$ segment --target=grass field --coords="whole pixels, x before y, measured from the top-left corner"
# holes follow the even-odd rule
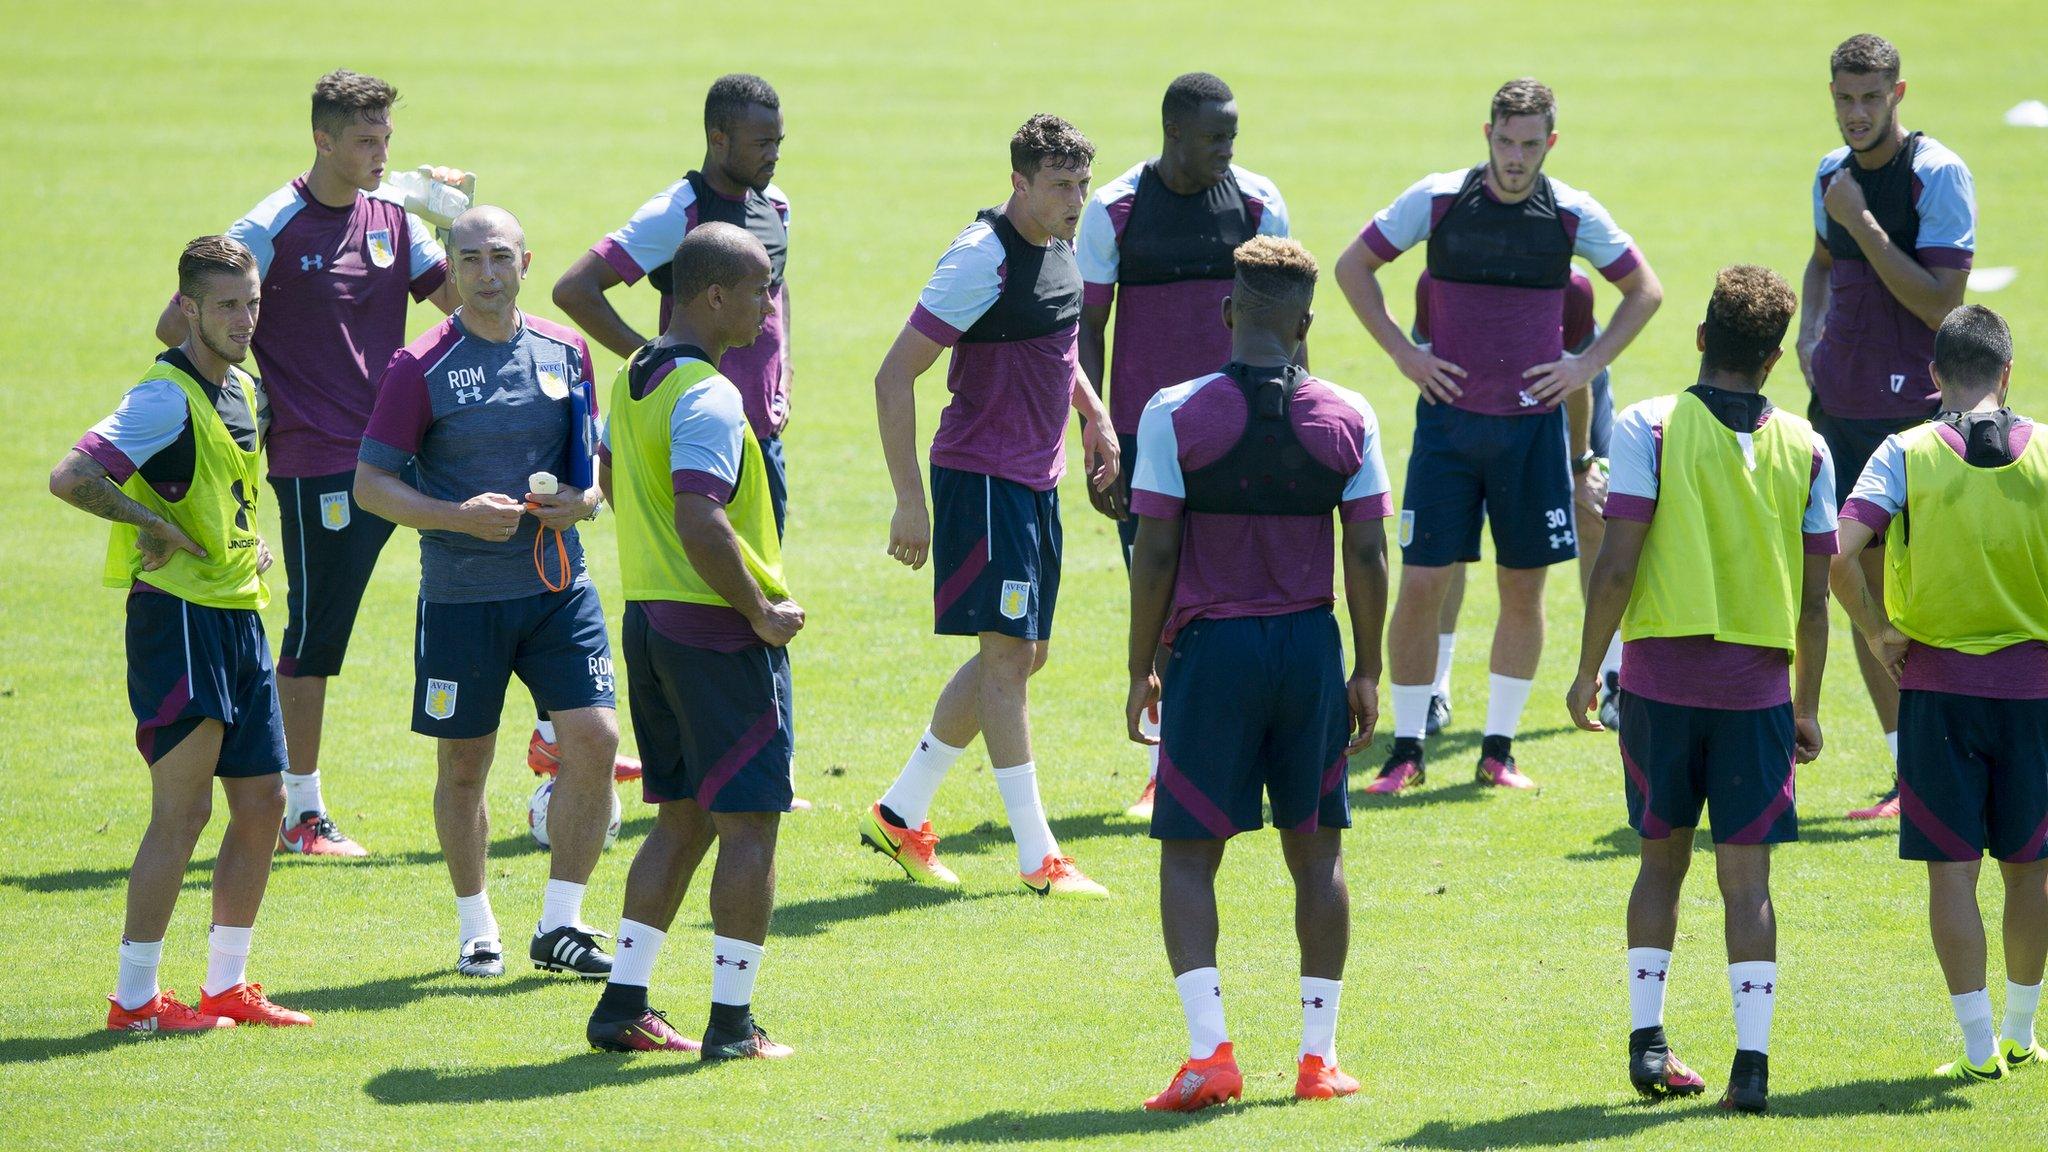
[[[1422,173],[1475,162],[1487,95],[1505,77],[1535,72],[1560,92],[1562,138],[1549,170],[1601,197],[1663,276],[1666,307],[1615,370],[1623,402],[1691,383],[1693,326],[1718,265],[1760,260],[1796,281],[1811,243],[1808,190],[1817,156],[1836,142],[1824,89],[1827,51],[1873,15],[1850,5],[1532,5],[1470,0],[1377,13],[1339,3],[1248,10],[1154,3],[976,13],[948,4],[837,5],[799,0],[746,13],[517,3],[459,7],[100,4],[10,6],[0,65],[0,335],[11,442],[0,485],[16,494],[0,608],[0,967],[2,1147],[344,1147],[1064,1145],[1111,1147],[1632,1147],[1660,1137],[1699,1147],[1960,1149],[2039,1146],[2048,1115],[2048,1076],[1958,1093],[1926,1076],[1956,1040],[1925,930],[1921,872],[1896,860],[1892,830],[1838,819],[1882,783],[1884,755],[1837,612],[1822,760],[1802,774],[1806,839],[1777,856],[1785,990],[1777,1017],[1773,1116],[1734,1122],[1704,1103],[1639,1107],[1623,1079],[1622,907],[1634,864],[1612,741],[1570,730],[1560,702],[1576,652],[1576,582],[1552,581],[1552,637],[1518,751],[1541,795],[1492,795],[1459,781],[1476,747],[1493,595],[1475,580],[1458,651],[1459,724],[1437,747],[1438,780],[1400,803],[1358,803],[1350,842],[1355,924],[1341,1055],[1367,1086],[1347,1103],[1292,1107],[1287,1092],[1298,1023],[1289,889],[1272,836],[1245,837],[1223,872],[1225,997],[1248,1080],[1246,1105],[1177,1120],[1138,1111],[1182,1055],[1182,1024],[1157,936],[1153,845],[1119,815],[1142,781],[1142,756],[1121,738],[1125,599],[1112,531],[1068,480],[1068,565],[1054,658],[1033,689],[1038,761],[1056,832],[1116,900],[1091,907],[1048,906],[1021,892],[985,759],[970,751],[934,810],[963,893],[913,891],[855,843],[854,816],[887,784],[964,644],[929,636],[929,581],[883,555],[890,496],[874,437],[870,378],[935,256],[971,212],[1003,196],[1006,134],[1035,110],[1067,114],[1098,142],[1101,181],[1156,149],[1158,94],[1175,72],[1205,67],[1230,80],[1244,109],[1239,161],[1277,179],[1301,237],[1329,266],[1366,217]],[[577,253],[699,159],[702,89],[723,70],[761,71],[782,93],[790,132],[778,181],[795,200],[792,581],[812,620],[796,646],[800,788],[819,808],[784,823],[779,909],[756,1005],[794,1062],[717,1069],[587,1052],[581,1028],[596,991],[520,969],[488,985],[454,977],[455,920],[430,821],[431,745],[406,731],[416,553],[406,530],[386,552],[330,709],[324,769],[331,804],[374,856],[356,866],[279,861],[252,972],[318,1028],[146,1043],[101,1033],[126,870],[148,806],[124,697],[119,596],[95,582],[105,530],[44,494],[44,472],[143,369],[182,241],[222,227],[307,164],[306,94],[317,74],[344,65],[388,77],[404,91],[392,161],[473,167],[486,197],[522,215],[536,255],[526,303],[550,316],[547,287]],[[2048,241],[2029,202],[2048,179],[2048,134],[2004,127],[2000,112],[2043,91],[2039,11],[2015,0],[1921,2],[1882,17],[1906,59],[1908,124],[1935,133],[1973,164],[1981,213],[1980,265],[2017,265],[2019,281],[1992,299],[2016,329],[2015,404],[2032,409],[2048,356]],[[1710,868],[1687,895],[1668,1019],[1688,1059],[1719,1088],[1733,1043]],[[537,910],[546,861],[525,835],[524,698],[515,690],[493,784],[495,904],[511,939]],[[1414,397],[1326,284],[1315,366],[1377,405],[1396,482],[1404,470]],[[701,1025],[709,929],[701,888],[686,902],[653,992],[688,1031]],[[195,995],[203,968],[209,843],[194,863],[166,951],[165,982]],[[594,877],[588,909],[608,927],[646,816],[629,806],[627,832]],[[615,625],[620,604],[609,521],[587,537]],[[1770,391],[1791,408],[1805,400],[1790,363]],[[922,388],[927,436],[944,392],[935,372]],[[628,315],[651,324],[652,292],[634,289]],[[1397,302],[1421,261],[1390,270]],[[284,623],[280,570],[270,634]]]

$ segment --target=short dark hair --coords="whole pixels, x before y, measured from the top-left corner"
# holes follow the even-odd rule
[[[1233,253],[1235,276],[1231,294],[1233,310],[1245,318],[1261,324],[1285,321],[1292,310],[1306,311],[1312,302],[1319,269],[1313,256],[1298,241],[1262,234],[1238,246]]]
[[[1030,116],[1010,140],[1011,165],[1014,172],[1031,178],[1045,165],[1060,168],[1085,166],[1091,163],[1095,155],[1095,146],[1069,122],[1057,116],[1041,113]]]
[[[359,116],[379,121],[399,99],[398,91],[390,84],[380,79],[345,69],[338,69],[321,77],[316,83],[311,100],[311,123],[314,130],[334,132],[344,129]]]
[[[1507,82],[1496,91],[1491,101],[1491,121],[1497,123],[1508,118],[1531,115],[1543,115],[1547,129],[1555,129],[1555,99],[1551,89],[1533,78],[1524,77]]]
[[[678,306],[693,300],[711,285],[729,286],[737,283],[749,270],[750,256],[758,252],[765,253],[757,239],[739,226],[720,222],[709,222],[692,229],[674,251],[671,267],[671,297]]]
[[[1882,74],[1895,83],[1900,74],[1901,66],[1900,56],[1895,46],[1880,36],[1866,33],[1850,37],[1835,48],[1830,58],[1830,77],[1841,74]]]
[[[1934,367],[1942,382],[1969,388],[1988,388],[1996,385],[2005,369],[2013,361],[2013,345],[2008,324],[1998,313],[1980,304],[1966,304],[1951,311],[1937,330],[1934,347]]]
[[[1162,103],[1162,121],[1172,123],[1196,112],[1206,103],[1225,103],[1233,100],[1234,96],[1228,85],[1218,77],[1206,72],[1189,72],[1176,77],[1167,87]]]
[[[244,274],[257,270],[257,262],[251,250],[238,240],[225,235],[209,235],[193,239],[184,247],[178,262],[178,295],[197,300],[203,298],[206,278],[218,274]]]
[[[704,126],[707,133],[713,130],[729,132],[749,108],[757,105],[779,111],[779,95],[765,80],[753,74],[735,73],[722,76],[712,83],[707,92],[704,109]]]
[[[1776,271],[1757,265],[1734,265],[1719,271],[1704,323],[1703,369],[1755,375],[1780,346],[1797,307],[1797,300],[1788,283]]]

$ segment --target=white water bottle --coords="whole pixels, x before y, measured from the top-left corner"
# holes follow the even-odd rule
[[[402,197],[405,208],[439,229],[448,229],[455,218],[470,206],[470,196],[462,189],[440,182],[432,177],[432,166],[423,165],[414,170],[397,173],[387,178],[383,186]]]

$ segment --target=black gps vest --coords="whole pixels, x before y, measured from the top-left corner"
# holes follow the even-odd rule
[[[1852,177],[1860,186],[1870,212],[1896,249],[1911,254],[1917,246],[1919,218],[1913,186],[1912,163],[1923,133],[1913,132],[1890,161],[1876,170],[1867,170],[1857,163],[1853,154],[1846,159],[1834,178]],[[1847,228],[1830,216],[1826,236],[1827,248],[1834,259],[1866,260],[1864,253]]]
[[[684,178],[693,191],[697,224],[717,222],[730,224],[748,231],[764,246],[770,259],[773,276],[772,290],[780,288],[783,283],[787,251],[787,229],[781,213],[762,192],[749,188],[743,200],[732,200],[712,188],[700,171],[690,170]],[[664,297],[672,292],[672,266],[665,262],[648,274],[649,281]]]
[[[1118,283],[1127,286],[1153,285],[1196,280],[1231,280],[1235,274],[1233,255],[1236,248],[1257,234],[1257,222],[1233,171],[1208,189],[1187,196],[1173,192],[1156,173],[1157,160],[1144,164],[1135,190],[1131,210],[1118,243]]]
[[[996,343],[1028,340],[1056,333],[1078,322],[1082,296],[1082,281],[1071,242],[1055,239],[1042,247],[1025,242],[1000,209],[988,209],[977,214],[977,219],[989,223],[1003,246],[1005,271],[998,299],[960,336],[961,343]]]
[[[1247,404],[1245,432],[1222,457],[1208,465],[1184,473],[1185,509],[1190,512],[1253,515],[1327,516],[1340,505],[1348,477],[1316,461],[1299,442],[1290,413],[1296,393],[1306,376],[1298,366],[1250,366],[1233,362],[1222,373],[1239,388]]]
[[[1539,174],[1532,194],[1517,203],[1502,203],[1487,193],[1484,186],[1485,164],[1471,168],[1446,213],[1433,227],[1427,243],[1427,268],[1434,280],[1539,289],[1564,289],[1569,285],[1574,242],[1559,214],[1550,178]]]

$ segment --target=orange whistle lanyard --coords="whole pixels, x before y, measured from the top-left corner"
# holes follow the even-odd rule
[[[532,548],[532,556],[537,575],[547,590],[551,592],[561,592],[569,587],[571,576],[564,538],[561,530],[543,527],[536,532]],[[551,534],[553,538],[560,578],[559,584],[549,578],[544,556],[544,540]]]

